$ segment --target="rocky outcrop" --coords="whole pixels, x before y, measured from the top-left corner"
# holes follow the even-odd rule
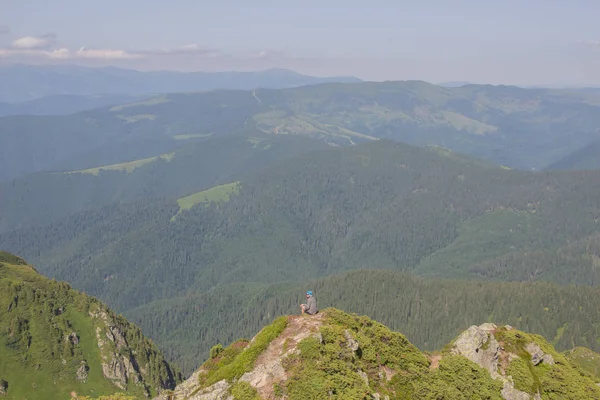
[[[73,332],[66,336],[65,337],[65,342],[68,342],[72,344],[73,345],[78,345],[79,343],[79,338],[76,332]]]
[[[487,398],[501,398],[505,400],[540,400],[550,392],[557,398],[580,398],[600,400],[600,391],[595,387],[596,381],[572,370],[574,368],[541,337],[516,330],[509,326],[497,326],[489,323],[470,327],[436,357],[428,358],[407,341],[405,337],[365,317],[350,315],[334,309],[328,309],[313,317],[291,316],[286,318],[283,326],[277,321],[265,328],[251,341],[237,341],[222,351],[224,355],[212,357],[194,374],[171,392],[162,394],[155,400],[233,400],[233,396],[256,399],[285,399],[302,400],[306,398],[355,398],[357,394],[371,400],[389,400],[388,395],[398,388],[393,377],[401,374],[404,383],[422,398],[438,398],[440,388],[447,388],[455,399],[463,392],[466,398],[475,398],[485,391]],[[550,386],[542,379],[550,370],[561,386]],[[464,382],[477,382],[474,386],[465,385]]]
[[[102,324],[96,328],[96,335],[98,346],[100,349],[102,357],[102,369],[104,377],[112,381],[114,385],[123,390],[127,390],[128,384],[137,384],[144,387],[146,394],[149,395],[149,390],[143,383],[142,374],[137,362],[130,349],[124,334],[105,311],[89,314],[102,321]]]
[[[82,361],[76,373],[76,379],[81,382],[85,382],[87,381],[89,368],[86,362]]]
[[[2,379],[0,379],[0,396],[6,396],[8,389],[8,382]]]
[[[527,393],[516,389],[511,376],[507,376],[504,371],[498,370],[502,360],[508,363],[517,358],[519,358],[517,354],[506,352],[500,342],[496,339],[495,334],[498,328],[495,324],[487,323],[479,326],[472,326],[460,335],[454,343],[452,350],[453,354],[464,356],[487,370],[493,378],[503,381],[503,388],[501,392],[502,397],[506,400],[541,400],[541,395],[537,393],[533,395]],[[552,355],[544,353],[538,344],[531,342],[525,346],[525,350],[531,355],[533,366],[538,365],[541,361],[553,366],[554,362]],[[508,325],[503,328],[508,331],[514,330]]]
[[[498,371],[498,363],[500,351],[500,346],[492,333],[497,327],[492,324],[484,324],[480,326],[472,326],[466,331],[462,333],[454,343],[452,353],[463,356],[474,362],[487,370],[495,380],[501,377]]]
[[[550,365],[554,365],[554,360],[553,356],[549,354],[545,354],[540,347],[540,346],[534,343],[528,343],[524,349],[531,355],[533,365],[535,366],[542,362]]]

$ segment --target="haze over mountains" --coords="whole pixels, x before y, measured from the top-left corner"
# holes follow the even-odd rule
[[[543,169],[582,148],[600,139],[600,91],[580,91],[533,89],[497,86],[473,85],[456,88],[445,88],[418,81],[376,83],[332,83],[288,89],[259,89],[243,91],[212,91],[200,93],[162,95],[143,101],[82,112],[66,116],[15,116],[0,118],[0,130],[5,133],[0,138],[0,180],[6,180],[43,170],[74,170],[132,161],[170,152],[183,145],[182,138],[193,139],[203,135],[217,136],[254,133],[307,135],[333,144],[344,145],[385,138],[421,145],[438,145],[486,159],[512,168],[527,169]]]
[[[561,352],[580,345],[598,352],[600,285],[600,160],[600,90],[525,89],[509,86],[475,85],[444,87],[420,81],[356,82],[351,78],[331,78],[331,83],[278,70],[255,74],[211,76],[208,82],[200,75],[167,75],[156,91],[143,92],[144,79],[154,73],[135,74],[125,93],[95,97],[92,85],[73,95],[33,101],[57,107],[46,115],[13,115],[0,118],[0,248],[23,256],[43,274],[66,282],[100,299],[135,323],[187,374],[197,369],[213,345],[251,336],[277,316],[296,312],[302,291],[315,290],[322,305],[367,314],[405,333],[421,350],[438,350],[471,325],[489,321],[539,333]],[[183,76],[207,87],[179,93],[159,93]],[[102,87],[124,71],[107,68]],[[78,111],[96,104],[101,107]]]
[[[193,92],[220,89],[282,88],[329,82],[359,82],[359,78],[347,77],[322,78],[303,75],[286,69],[273,69],[256,72],[219,72],[211,73],[197,72],[153,71],[144,72],[112,67],[97,68],[83,67],[73,65],[41,66],[15,64],[0,67],[0,102],[14,103],[25,102],[50,96],[62,95],[81,96],[108,95],[127,95],[132,96],[180,92]],[[126,101],[119,101],[112,104],[122,103]],[[35,107],[29,108],[35,111]]]

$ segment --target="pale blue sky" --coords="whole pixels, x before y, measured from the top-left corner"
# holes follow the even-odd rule
[[[215,70],[253,70],[274,67],[282,67],[318,75],[355,75],[365,79],[422,79],[430,81],[467,80],[479,82],[527,84],[600,84],[600,2],[596,0],[505,0],[501,1],[447,0],[398,1],[386,0],[306,0],[302,1],[268,0],[231,0],[209,1],[187,0],[154,1],[148,0],[0,0],[0,62],[71,63],[86,65],[112,65],[140,69]]]

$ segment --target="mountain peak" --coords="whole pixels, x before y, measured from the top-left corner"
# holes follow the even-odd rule
[[[554,393],[565,399],[577,398],[600,399],[600,387],[595,385],[598,379],[578,368],[538,335],[531,335],[508,326],[500,327],[490,323],[471,327],[438,354],[430,355],[421,352],[402,335],[369,318],[329,308],[314,316],[294,316],[280,317],[259,332],[251,341],[240,340],[224,349],[220,344],[212,348],[210,359],[185,382],[157,399],[267,399],[286,398],[290,400],[312,398],[359,399],[447,399],[470,398],[475,395],[488,399],[537,399],[548,393]],[[557,382],[567,382],[562,387]]]

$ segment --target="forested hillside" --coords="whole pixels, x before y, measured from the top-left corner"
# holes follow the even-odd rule
[[[354,269],[406,271],[429,276],[525,282],[545,281],[592,286],[598,286],[600,198],[600,173],[596,171],[563,171],[536,173],[510,170],[435,147],[419,148],[383,140],[354,146],[307,153],[249,173],[240,181],[182,198],[114,204],[70,216],[50,224],[0,234],[0,246],[28,256],[43,271],[103,299],[142,326],[170,356],[182,362],[189,373],[194,357],[205,353],[214,340],[225,341],[252,333],[274,315],[292,312],[305,285],[284,282],[307,282],[334,274],[332,279],[313,283],[326,304],[371,314],[406,332],[415,343],[428,349],[440,346],[468,324],[491,319],[540,333],[564,350],[577,343],[597,350],[594,303],[598,290],[590,287],[562,288],[542,284],[529,286],[454,282],[415,281],[404,275],[351,275],[346,285],[335,274]],[[414,297],[421,298],[418,303],[430,310],[416,319]],[[382,289],[386,280],[395,281],[392,291]],[[339,298],[329,296],[328,292],[339,293]],[[448,298],[435,297],[446,291]],[[362,279],[366,286],[359,291]]]
[[[216,343],[228,344],[241,337],[251,337],[274,317],[298,313],[305,290],[314,290],[320,308],[333,307],[371,316],[395,330],[402,332],[420,349],[431,351],[439,349],[471,325],[486,322],[508,324],[517,328],[540,334],[559,349],[565,350],[577,345],[599,350],[600,329],[596,321],[600,320],[600,311],[597,306],[600,296],[600,289],[582,286],[561,286],[544,283],[498,283],[422,278],[399,272],[374,270],[376,271],[355,271],[322,279],[272,285],[248,284],[234,284],[218,287],[209,291],[151,303],[125,313],[128,318],[139,324],[186,373],[197,367],[197,360],[207,358],[210,347]]]
[[[548,169],[554,170],[567,169],[577,170],[596,169],[600,169],[600,140],[599,140],[580,149],[558,161],[552,164]]]
[[[21,259],[11,254],[0,251],[0,379],[3,383],[4,394],[10,399],[29,399],[68,398],[73,393],[84,395],[97,395],[125,392],[140,397],[153,395],[174,387],[181,379],[179,372],[172,367],[153,343],[143,336],[139,328],[113,313],[97,300],[75,291],[68,284],[44,278]]]
[[[174,200],[113,205],[91,212],[83,212],[52,224],[2,234],[0,245],[32,259],[44,272],[60,279],[68,279],[77,287],[111,301],[111,305],[123,310],[189,290],[207,290],[218,284],[233,282],[271,282],[315,278],[350,269],[377,268],[413,271],[426,275],[514,280],[545,280],[560,283],[598,284],[597,247],[592,245],[599,230],[600,206],[600,172],[531,173],[497,168],[476,160],[433,148],[421,149],[385,140],[356,146],[305,154],[252,173],[242,181],[226,202],[210,206],[202,205],[180,212],[180,205]],[[570,263],[528,264],[523,271],[515,267],[501,268],[503,260],[537,256],[541,260],[565,246],[575,249]]]
[[[36,173],[10,182],[0,183],[2,198],[0,205],[0,232],[30,226],[40,226],[83,211],[100,208],[107,205],[140,201],[146,202],[163,198],[174,199],[218,185],[240,180],[250,172],[306,152],[327,148],[325,143],[311,138],[283,136],[268,136],[263,134],[256,136],[227,136],[190,139],[186,145],[163,155],[95,168],[57,172]]]
[[[446,88],[419,81],[396,82],[330,83],[288,89],[224,90],[196,93],[164,95],[140,102],[88,111],[69,116],[36,117],[31,115],[0,118],[0,180],[15,178],[28,173],[50,169],[81,169],[130,161],[166,153],[182,145],[178,139],[210,134],[218,136],[260,131],[264,133],[310,135],[335,144],[352,144],[376,138],[386,138],[416,144],[438,145],[493,161],[511,167],[525,169],[543,169],[600,138],[600,96],[597,92],[539,89],[526,89],[505,86],[471,85],[455,88]]]

